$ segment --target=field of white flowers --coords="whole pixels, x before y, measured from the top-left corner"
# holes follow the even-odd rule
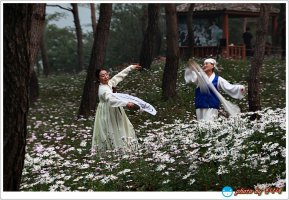
[[[242,112],[239,116],[228,118],[221,112],[219,119],[213,123],[198,123],[195,119],[193,104],[194,85],[184,85],[183,74],[184,65],[180,69],[177,89],[178,97],[165,103],[161,99],[161,82],[163,63],[154,65],[151,71],[133,72],[120,84],[119,91],[138,96],[154,105],[158,112],[156,116],[127,110],[128,116],[135,128],[139,142],[139,150],[125,155],[120,154],[116,151],[107,152],[106,157],[99,157],[90,151],[94,117],[77,119],[76,115],[80,101],[85,75],[55,75],[48,78],[40,78],[40,98],[30,109],[28,124],[27,148],[21,188],[22,191],[220,191],[225,185],[229,185],[235,189],[242,188],[253,188],[280,187],[285,189],[286,165],[286,116],[285,63],[277,60],[266,60],[262,73],[262,80],[261,100],[263,109],[259,112],[260,120],[249,121],[250,114],[248,111],[246,99],[239,101],[233,101],[241,107]],[[219,74],[228,80],[247,85],[246,81],[248,76],[248,63],[239,61],[223,60],[220,66],[223,70]]]

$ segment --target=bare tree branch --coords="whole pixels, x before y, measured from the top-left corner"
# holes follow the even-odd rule
[[[60,7],[58,8],[62,9],[72,12],[72,9],[70,8],[66,8],[59,5],[48,5],[46,6],[53,7]]]

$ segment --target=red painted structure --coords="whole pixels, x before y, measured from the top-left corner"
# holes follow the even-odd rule
[[[260,13],[260,4],[240,3],[220,3],[216,4],[204,3],[196,3],[194,8],[193,17],[193,24],[195,20],[206,19],[211,19],[216,17],[222,20],[222,39],[224,44],[219,46],[194,46],[193,56],[198,57],[203,57],[221,55],[227,58],[242,59],[246,59],[245,52],[245,45],[243,44],[232,45],[230,42],[229,23],[229,18],[241,18],[245,19],[258,18]],[[277,20],[279,9],[272,7],[270,15],[272,21],[272,25],[271,36],[273,38],[277,36],[278,25]],[[177,7],[177,11],[178,19],[185,18],[190,5],[191,4],[182,4]],[[188,48],[187,46],[180,46],[180,52],[182,57]],[[246,25],[246,20],[244,20],[244,23],[239,26],[243,26],[243,30],[245,31]],[[267,52],[270,52],[270,48],[268,45]]]

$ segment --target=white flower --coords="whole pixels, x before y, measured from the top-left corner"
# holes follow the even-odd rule
[[[117,176],[118,175],[122,175],[123,173],[123,175],[129,172],[131,172],[131,169],[125,169],[122,171],[118,172]]]
[[[80,145],[82,147],[86,147],[87,142],[85,140],[81,142]]]
[[[161,164],[157,166],[159,167],[156,168],[156,171],[161,171],[166,168],[166,165],[165,164]]]
[[[192,185],[195,181],[195,179],[190,179],[189,184]]]
[[[161,183],[165,184],[170,182],[170,180],[168,179],[164,181]]]
[[[182,179],[184,180],[188,178],[191,174],[190,171],[189,173],[185,175]]]
[[[80,167],[80,169],[85,169],[89,168],[89,164],[82,164]]]
[[[225,167],[226,166],[220,165],[218,169],[217,175],[218,173],[218,175],[230,173],[229,172]]]

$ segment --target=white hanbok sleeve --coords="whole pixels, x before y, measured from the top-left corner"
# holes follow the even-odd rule
[[[197,79],[197,74],[191,69],[190,68],[186,68],[184,77],[187,84],[190,83],[197,83],[198,77]]]
[[[112,92],[108,89],[104,88],[100,88],[99,91],[99,96],[112,107],[124,107],[126,106],[128,102],[126,101],[120,100],[114,96],[113,96]]]
[[[230,84],[228,81],[221,77],[219,77],[219,86],[222,90],[233,98],[237,99],[241,99],[245,96],[244,95],[241,90],[243,89],[244,91],[245,87],[243,85],[237,84]]]
[[[113,86],[111,87],[116,87],[118,83],[122,81],[128,74],[132,69],[132,66],[134,65],[131,65],[129,66],[114,76],[109,80],[109,85]]]

